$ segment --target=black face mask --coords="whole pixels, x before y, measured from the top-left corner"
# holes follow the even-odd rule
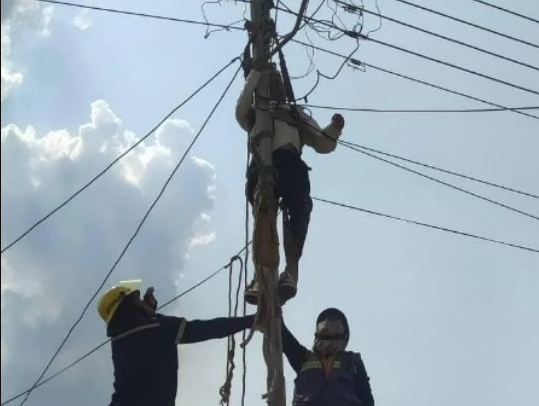
[[[324,357],[328,357],[336,355],[337,353],[345,350],[348,342],[348,339],[345,333],[345,328],[342,322],[338,320],[323,320],[318,323],[315,335],[315,339],[313,347],[314,352]]]

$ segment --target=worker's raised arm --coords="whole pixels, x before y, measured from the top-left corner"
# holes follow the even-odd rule
[[[209,320],[202,320],[184,321],[180,327],[178,335],[177,343],[182,344],[195,343],[213,339],[224,338],[250,328],[254,322],[254,316],[247,316],[245,317],[217,318]]]
[[[301,345],[291,332],[288,329],[283,320],[282,325],[282,339],[283,351],[288,359],[289,363],[296,373],[300,372],[304,361],[309,352],[305,347]]]
[[[344,118],[339,114],[334,115],[330,124],[322,129],[316,121],[302,110],[299,111],[300,116],[299,129],[302,142],[311,147],[317,152],[323,154],[332,152],[336,149],[337,142],[342,133],[344,126]]]
[[[236,119],[239,124],[245,131],[250,132],[254,125],[255,115],[255,111],[253,105],[254,97],[254,93],[262,76],[262,72],[252,69],[247,78],[243,89],[238,99],[236,106]]]

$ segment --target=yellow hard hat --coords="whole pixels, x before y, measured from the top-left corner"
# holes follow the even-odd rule
[[[101,296],[98,302],[98,312],[101,317],[106,323],[110,322],[122,300],[128,295],[133,292],[139,290],[142,280],[132,280],[130,281],[122,281],[116,286],[111,288]]]

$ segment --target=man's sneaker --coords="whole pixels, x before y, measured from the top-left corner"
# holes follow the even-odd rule
[[[245,301],[250,304],[253,305],[257,305],[258,303],[258,285],[256,279],[253,279],[252,281],[247,288],[244,294]]]
[[[280,276],[279,287],[279,292],[281,304],[285,304],[289,300],[296,296],[297,290],[297,283],[291,275],[287,272],[283,272]]]

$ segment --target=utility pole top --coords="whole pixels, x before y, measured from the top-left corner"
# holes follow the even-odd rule
[[[251,14],[252,34],[254,35],[253,46],[253,59],[261,58],[267,61],[270,57],[271,33],[274,28],[270,13],[274,6],[273,0],[251,0]]]

